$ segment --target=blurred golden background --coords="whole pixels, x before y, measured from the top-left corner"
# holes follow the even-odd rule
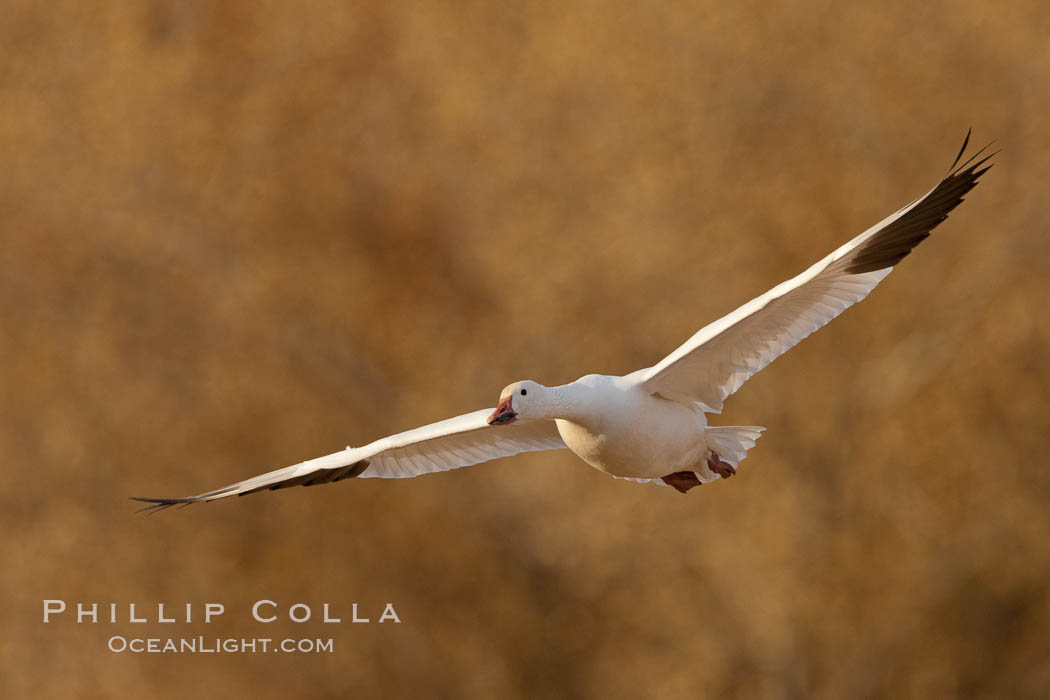
[[[3,566],[0,694],[4,697],[310,697],[649,698],[1046,697],[1050,682],[1050,532],[1047,184],[1050,180],[1050,12],[1038,2],[730,3],[502,3],[6,2],[0,29],[0,316]],[[700,327],[790,276],[937,183],[971,125],[976,146],[994,138],[1004,151],[966,203],[867,300],[750,381],[711,422],[768,427],[736,479],[681,494],[607,478],[565,452],[536,454],[409,481],[368,480],[267,494],[144,518],[127,496],[189,494],[494,403],[502,386],[521,377],[559,384],[591,372],[622,374],[653,363]],[[333,637],[334,654],[131,655],[106,651],[109,636]],[[224,602],[220,625],[41,624],[42,599],[143,605]],[[402,625],[254,624],[247,610],[259,598],[374,613],[394,602]]]

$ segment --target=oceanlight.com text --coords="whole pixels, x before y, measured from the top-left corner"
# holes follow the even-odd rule
[[[208,654],[261,653],[284,653],[288,654],[303,653],[334,653],[334,640],[330,638],[288,638],[277,640],[270,638],[242,638],[190,637],[146,638],[115,635],[108,639],[107,646],[112,653],[162,653],[183,654],[187,653]]]

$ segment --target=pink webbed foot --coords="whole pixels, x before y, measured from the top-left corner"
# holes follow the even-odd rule
[[[707,461],[708,467],[722,478],[727,479],[736,473],[736,469],[730,464],[724,461],[713,451],[711,451]]]
[[[690,471],[681,471],[664,476],[661,480],[666,484],[671,486],[681,493],[687,493],[689,489],[695,486],[699,486],[701,483],[695,473]]]

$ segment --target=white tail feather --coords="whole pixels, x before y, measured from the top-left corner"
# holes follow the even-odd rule
[[[735,468],[739,468],[739,463],[745,459],[747,451],[754,446],[765,428],[757,426],[712,426],[706,428],[706,438],[710,449],[719,455],[722,461],[729,463]]]

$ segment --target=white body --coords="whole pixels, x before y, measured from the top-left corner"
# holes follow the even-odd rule
[[[697,404],[686,405],[650,394],[628,378],[603,375],[588,375],[565,387],[557,387],[575,398],[569,417],[555,419],[559,434],[567,447],[589,465],[615,476],[640,479],[656,479],[675,472],[707,470],[708,447],[705,434],[707,425],[705,414]]]

